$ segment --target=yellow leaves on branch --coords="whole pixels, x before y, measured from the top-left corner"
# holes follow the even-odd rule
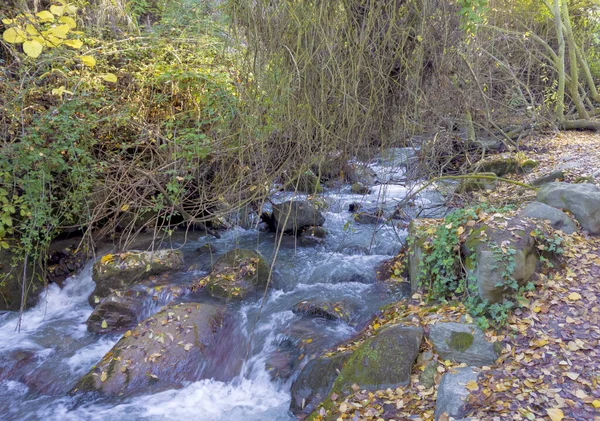
[[[86,66],[90,68],[91,68],[95,67],[96,63],[96,59],[94,57],[90,56],[79,56],[80,61]]]
[[[34,15],[30,13],[23,13],[18,15],[13,19],[3,19],[2,23],[8,27],[3,34],[3,40],[10,44],[22,44],[23,52],[28,56],[32,58],[38,58],[45,48],[53,48],[63,44],[74,49],[79,49],[83,46],[83,42],[77,39],[68,39],[77,25],[73,17],[77,11],[77,7],[69,4],[64,0],[58,0],[59,5],[51,5],[49,10],[44,10],[39,12]]]

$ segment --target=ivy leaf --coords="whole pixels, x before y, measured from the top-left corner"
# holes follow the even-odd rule
[[[26,38],[24,38],[18,29],[14,28],[8,28],[3,34],[3,39],[8,43],[12,44],[16,44],[24,42]]]
[[[91,68],[95,67],[96,63],[96,59],[94,57],[90,56],[79,56],[79,58],[84,65],[90,68]]]
[[[41,23],[54,22],[55,19],[53,14],[49,11],[46,10],[36,13],[36,15]]]
[[[100,78],[107,82],[116,83],[118,80],[117,76],[111,73],[108,73],[100,75]]]
[[[71,39],[73,40],[66,40],[62,43],[74,49],[79,49],[82,47],[83,43],[82,41],[75,39]]]
[[[25,53],[25,54],[32,58],[36,58],[42,53],[43,49],[43,45],[37,41],[35,40],[28,40],[30,41],[25,41],[23,44],[23,49]]]

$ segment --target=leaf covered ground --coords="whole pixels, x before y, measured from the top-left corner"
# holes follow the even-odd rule
[[[526,294],[521,306],[512,313],[506,326],[497,331],[487,331],[488,340],[502,344],[502,354],[496,366],[481,368],[478,384],[468,384],[470,415],[474,420],[532,420],[571,421],[600,420],[600,239],[580,232],[572,235],[561,234],[566,244],[564,254],[553,270],[538,275],[535,280],[536,289]],[[419,360],[413,369],[411,384],[407,387],[370,392],[355,385],[353,394],[346,396],[330,396],[333,403],[331,411],[321,410],[316,419],[349,420],[433,420],[438,385],[442,375],[461,365],[447,361],[439,361],[434,387],[427,388],[420,384],[420,376],[426,365]],[[567,132],[536,141],[535,145],[527,148],[527,156],[541,163],[532,173],[509,177],[527,183],[558,169],[564,170],[566,182],[594,182],[592,176],[600,170],[600,135]],[[457,321],[469,318],[463,305],[434,307],[424,302],[420,294],[415,294],[408,302],[387,308],[367,329],[367,337],[386,324],[402,321],[422,325],[427,333],[429,326],[439,321]],[[477,195],[476,200],[494,204],[523,203],[535,199],[535,192],[515,185],[501,184],[498,189]],[[425,339],[422,351],[431,350],[431,344]],[[358,344],[346,344],[340,351]]]

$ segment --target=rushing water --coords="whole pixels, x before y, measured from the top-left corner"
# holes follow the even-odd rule
[[[300,318],[289,310],[299,301],[312,298],[346,300],[359,310],[350,323],[313,319],[308,329],[321,334],[322,346],[330,346],[350,337],[383,305],[399,297],[375,281],[375,270],[380,263],[397,253],[406,232],[390,225],[362,225],[353,223],[347,204],[358,201],[373,206],[386,202],[388,209],[406,195],[406,188],[391,183],[402,178],[405,150],[390,159],[379,158],[371,164],[382,184],[374,186],[371,195],[351,195],[349,186],[325,193],[329,208],[324,213],[329,234],[323,245],[301,247],[292,237],[285,238],[276,257],[275,285],[264,302],[252,299],[229,307],[239,344],[235,346],[224,345],[220,365],[212,370],[212,378],[190,384],[181,389],[123,399],[76,401],[66,394],[80,378],[118,341],[119,336],[101,336],[88,333],[84,323],[91,312],[87,298],[94,288],[91,273],[91,261],[80,274],[69,279],[63,289],[52,284],[39,305],[25,312],[20,333],[15,332],[18,316],[10,312],[0,315],[0,380],[0,419],[5,420],[249,420],[294,420],[289,410],[291,380],[272,380],[265,366],[269,356]],[[265,258],[274,259],[277,240],[275,235],[251,229],[234,228],[219,239],[200,237],[181,246],[191,265],[197,262],[198,270],[179,274],[179,282],[194,279],[206,268],[206,257],[194,259],[196,249],[209,242],[217,256],[235,247],[258,249]],[[164,295],[157,303],[149,299],[140,318],[150,315],[172,298]],[[249,349],[243,364],[236,367],[229,361],[240,354],[228,348]],[[283,201],[292,197],[292,193],[278,193],[273,201]],[[438,199],[430,195],[421,200],[425,205]]]

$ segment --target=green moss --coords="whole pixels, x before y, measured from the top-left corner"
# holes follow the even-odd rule
[[[469,333],[465,332],[457,332],[453,331],[449,340],[448,345],[452,348],[460,352],[464,352],[472,346],[474,339],[473,335]]]

